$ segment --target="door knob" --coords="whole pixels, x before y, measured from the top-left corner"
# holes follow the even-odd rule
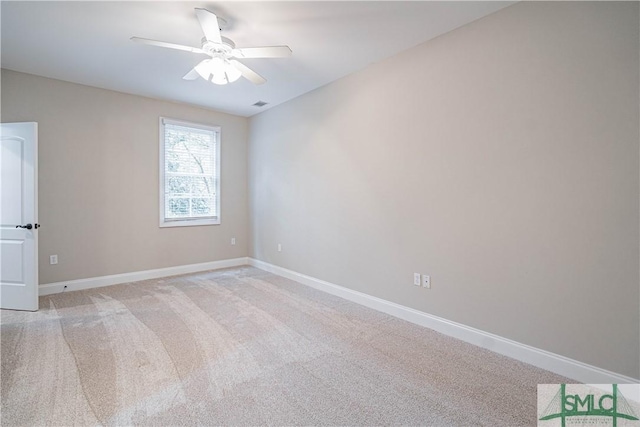
[[[17,225],[16,228],[22,228],[27,229],[29,230],[33,228],[32,224],[30,222],[29,224],[23,225]],[[36,225],[36,229],[38,227],[37,223]]]

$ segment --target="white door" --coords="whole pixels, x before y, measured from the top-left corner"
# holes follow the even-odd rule
[[[34,311],[38,309],[38,253],[37,194],[37,123],[9,123],[0,125],[0,303],[0,308]]]

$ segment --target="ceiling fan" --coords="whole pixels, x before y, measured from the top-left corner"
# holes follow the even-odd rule
[[[200,77],[215,84],[222,85],[235,81],[242,76],[253,83],[258,85],[267,82],[264,78],[238,60],[244,58],[279,58],[291,56],[292,52],[288,46],[254,47],[244,48],[236,48],[233,41],[221,35],[220,31],[225,21],[206,9],[196,8],[196,14],[205,36],[202,40],[202,44],[200,48],[136,37],[131,37],[131,41],[150,45],[208,55],[210,58],[203,60],[184,76],[184,80],[194,80]]]

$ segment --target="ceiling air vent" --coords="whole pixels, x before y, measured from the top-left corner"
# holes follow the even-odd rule
[[[255,103],[254,102],[253,106],[260,107],[262,107],[268,104],[268,103],[263,101],[259,101]]]

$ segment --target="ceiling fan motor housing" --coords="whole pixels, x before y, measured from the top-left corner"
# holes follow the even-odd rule
[[[206,37],[202,39],[202,49],[206,52],[211,55],[218,53],[223,53],[231,57],[233,49],[235,49],[235,43],[230,39],[226,37],[221,36],[222,43],[219,43],[207,40]]]

